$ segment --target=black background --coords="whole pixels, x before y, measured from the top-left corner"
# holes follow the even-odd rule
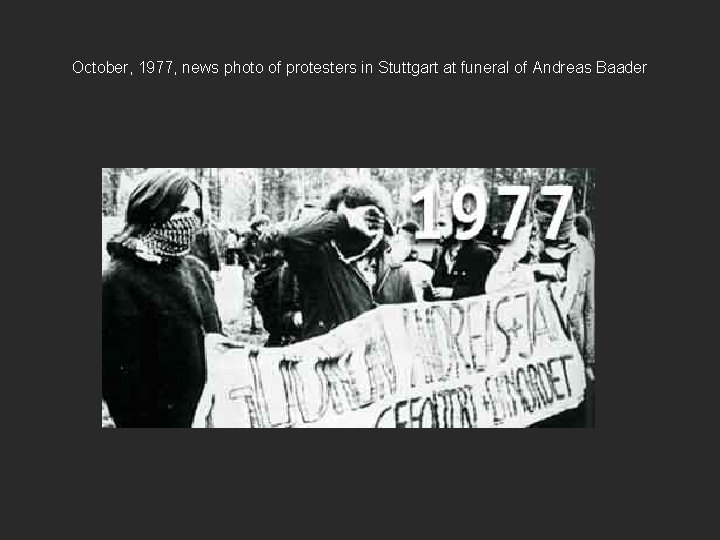
[[[216,526],[232,527],[225,534],[254,534],[245,529],[257,525],[268,535],[275,523],[298,530],[297,510],[303,502],[312,505],[302,516],[322,526],[341,519],[344,528],[376,520],[368,506],[400,518],[404,525],[388,533],[406,536],[419,523],[431,534],[453,535],[457,517],[478,516],[473,525],[484,532],[488,520],[504,529],[571,530],[598,519],[597,495],[622,474],[622,464],[633,463],[634,479],[652,474],[636,434],[649,425],[662,423],[638,394],[647,388],[648,343],[639,334],[649,322],[648,305],[657,305],[655,275],[633,277],[653,252],[645,213],[651,211],[670,130],[687,114],[668,104],[681,59],[679,29],[687,25],[685,16],[659,7],[611,9],[600,3],[588,8],[579,3],[504,4],[504,9],[477,4],[470,10],[443,3],[425,7],[413,3],[396,10],[338,3],[317,7],[297,3],[289,8],[276,4],[224,12],[202,5],[131,9],[127,4],[48,8],[43,14],[49,38],[43,49],[42,83],[60,161],[77,177],[50,187],[49,211],[73,216],[72,237],[48,248],[47,257],[72,260],[53,273],[62,305],[72,305],[74,315],[60,318],[54,330],[72,345],[70,356],[60,364],[62,397],[56,452],[90,470],[91,483],[80,488],[98,495],[83,510],[113,524],[102,531],[138,535],[127,517],[158,519],[165,536],[173,525],[192,535],[213,534]],[[597,168],[597,351],[600,387],[595,430],[552,430],[400,433],[353,430],[290,436],[290,432],[199,432],[101,430],[96,416],[100,384],[100,296],[97,284],[97,168],[116,164],[257,166],[572,166]],[[645,75],[442,76],[420,77],[339,75],[202,77],[139,76],[139,61],[164,59],[175,63],[274,62],[490,62],[594,63],[598,60],[648,63]],[[135,76],[75,75],[73,61],[131,63]],[[608,442],[608,431],[623,430],[618,441]],[[519,511],[518,503],[528,503],[536,509]],[[441,517],[439,530],[425,524]],[[80,438],[67,429],[77,424]]]

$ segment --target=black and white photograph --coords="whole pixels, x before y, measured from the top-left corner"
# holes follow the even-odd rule
[[[595,428],[595,324],[596,168],[102,168],[102,428]]]

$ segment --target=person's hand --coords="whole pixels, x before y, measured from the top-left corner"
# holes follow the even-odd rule
[[[344,208],[339,212],[346,217],[350,227],[359,231],[368,236],[375,236],[379,233],[382,234],[384,226],[385,216],[377,207],[372,206],[362,206],[355,208]]]
[[[448,300],[452,298],[453,294],[453,288],[447,287],[434,287],[432,290],[433,294],[433,298],[437,300]]]
[[[206,335],[205,340],[205,347],[208,352],[217,353],[221,353],[228,349],[237,348],[243,348],[246,346],[241,342],[233,340],[222,334],[216,333],[211,333]]]
[[[293,324],[294,324],[296,328],[301,328],[303,323],[302,313],[300,312],[295,312],[293,316]]]
[[[513,252],[517,259],[521,258],[530,250],[530,241],[532,233],[532,227],[530,224],[517,228],[513,237],[507,245],[505,249]]]

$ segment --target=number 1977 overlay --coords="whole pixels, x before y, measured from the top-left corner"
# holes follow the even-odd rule
[[[475,223],[469,230],[456,230],[456,239],[465,240],[475,237],[485,225],[487,214],[487,196],[484,188],[474,185],[466,185],[459,188],[453,196],[452,201],[453,214],[461,223]],[[432,183],[412,196],[412,203],[424,202],[424,228],[417,233],[417,240],[438,240],[448,232],[435,228],[435,185]],[[503,196],[516,196],[516,201],[505,229],[502,238],[506,240],[512,240],[528,198],[530,186],[498,186],[498,195]],[[562,185],[541,187],[541,195],[560,196],[560,201],[546,236],[550,240],[556,240],[562,218],[572,197],[572,186]],[[475,199],[475,210],[468,214],[462,202],[468,194]],[[425,204],[426,199],[430,199],[431,203]]]

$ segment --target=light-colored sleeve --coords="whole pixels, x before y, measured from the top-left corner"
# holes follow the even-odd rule
[[[513,281],[516,268],[519,260],[513,251],[506,248],[500,255],[497,262],[492,267],[488,275],[485,288],[487,293],[496,292],[507,288]]]
[[[595,364],[594,337],[595,307],[595,294],[594,290],[595,270],[594,251],[589,248],[587,258],[587,273],[588,271],[585,293],[586,296],[585,301],[583,317],[585,328],[585,357],[588,364]]]
[[[486,282],[485,287],[486,293],[496,292],[502,290],[528,284],[527,272],[518,272],[519,260],[527,253],[532,225],[527,225],[518,229],[512,241],[505,246],[489,273]]]

